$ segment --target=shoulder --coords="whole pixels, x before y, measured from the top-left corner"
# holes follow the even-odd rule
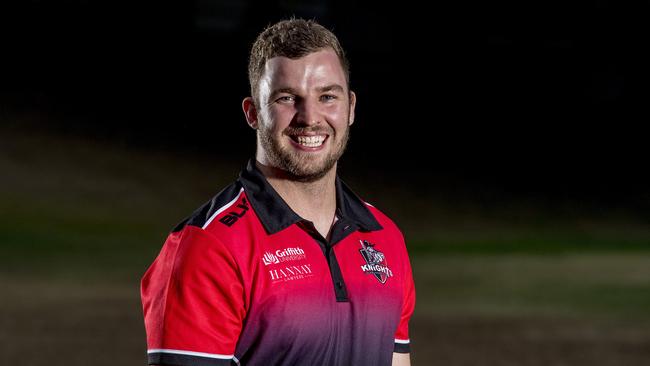
[[[371,231],[378,231],[384,234],[389,233],[397,234],[401,237],[401,232],[395,222],[380,210],[373,204],[369,203],[356,193],[340,179],[337,178],[337,193],[339,197],[338,205],[342,207],[343,213],[355,218],[367,229]]]
[[[231,184],[222,190],[198,208],[191,214],[178,224],[176,226],[171,232],[181,232],[185,227],[190,226],[198,227],[204,229],[208,228],[217,219],[224,217],[227,213],[227,209],[234,205],[242,198],[243,188],[238,181]]]
[[[372,204],[368,203],[364,201],[364,203],[370,212],[381,226],[380,230],[368,232],[366,235],[369,239],[389,245],[392,249],[397,251],[401,255],[408,256],[406,241],[402,232],[398,226],[389,216]]]
[[[213,244],[224,246],[230,251],[240,251],[246,242],[246,238],[251,236],[256,230],[251,229],[251,217],[256,215],[250,213],[251,209],[242,185],[239,181],[235,181],[215,195],[177,225],[171,232],[170,236],[179,235],[184,236],[186,240],[182,240],[183,245],[200,246]],[[207,239],[201,241],[203,245],[195,245],[197,236]],[[245,225],[245,221],[250,222]]]
[[[398,235],[403,236],[401,231],[397,224],[386,214],[375,206],[374,205],[364,201],[364,203],[370,212],[375,218],[382,227],[384,231],[390,232]]]

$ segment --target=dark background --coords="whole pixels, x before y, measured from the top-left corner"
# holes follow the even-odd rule
[[[357,125],[342,171],[352,176],[362,164],[362,175],[397,182],[422,191],[459,192],[498,202],[509,197],[567,201],[596,208],[617,206],[646,215],[650,206],[645,168],[646,149],[643,128],[647,122],[648,74],[645,53],[648,44],[647,3],[634,5],[613,1],[571,2],[472,2],[435,4],[426,10],[417,2],[383,5],[343,1],[200,1],[158,2],[74,1],[19,1],[2,5],[3,49],[0,100],[5,122],[132,146],[244,160],[254,152],[254,139],[241,114],[240,102],[247,94],[247,53],[255,35],[269,23],[293,15],[316,19],[338,34],[351,62],[352,87],[359,96]]]
[[[339,165],[341,175],[359,195],[396,220],[405,236],[416,282],[417,303],[410,330],[413,365],[441,364],[451,366],[650,365],[650,176],[647,172],[648,73],[648,2],[590,1],[446,2],[427,5],[409,0],[385,5],[346,1],[176,1],[168,2],[7,0],[0,4],[0,349],[0,365],[145,365],[146,348],[138,281],[159,252],[169,230],[231,181],[254,151],[256,140],[241,111],[241,100],[248,95],[247,55],[254,38],[266,25],[292,15],[316,19],[338,35],[351,60],[351,81],[359,99],[350,148]]]

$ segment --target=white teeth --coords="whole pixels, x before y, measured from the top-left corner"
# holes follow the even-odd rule
[[[298,143],[303,146],[310,147],[317,147],[321,145],[325,139],[325,136],[319,135],[317,136],[297,136],[296,138]]]

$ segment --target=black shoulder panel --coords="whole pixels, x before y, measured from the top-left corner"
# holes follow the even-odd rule
[[[218,193],[209,201],[200,207],[176,226],[171,232],[177,232],[182,230],[187,225],[203,227],[208,220],[220,209],[232,201],[240,194],[242,187],[238,180]]]

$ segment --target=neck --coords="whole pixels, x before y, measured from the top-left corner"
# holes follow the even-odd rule
[[[289,206],[295,212],[304,219],[311,221],[322,236],[327,238],[331,227],[333,223],[336,209],[336,190],[335,186],[336,174],[336,164],[324,177],[312,182],[302,182],[289,179],[283,170],[270,166],[264,165],[257,160],[256,164],[269,183]]]

